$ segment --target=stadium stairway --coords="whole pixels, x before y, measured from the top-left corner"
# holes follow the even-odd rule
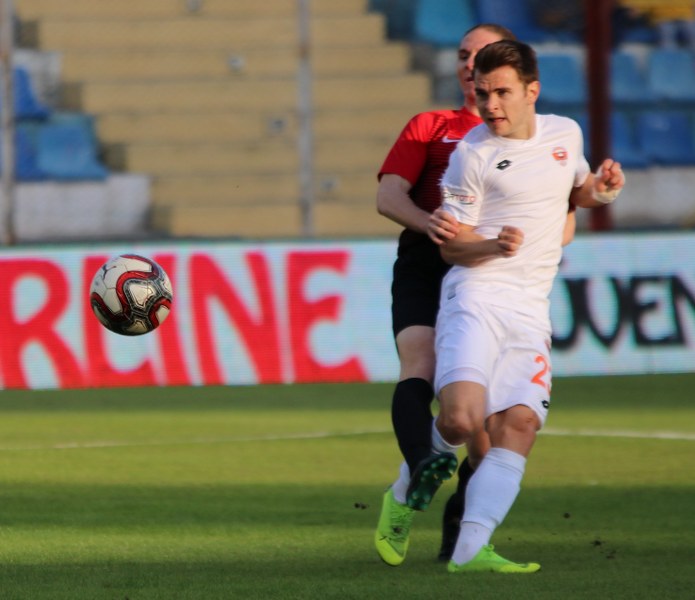
[[[158,232],[172,236],[294,237],[301,235],[298,136],[299,132],[297,75],[299,66],[296,4],[295,0],[267,0],[263,3],[220,0],[141,0],[136,3],[121,3],[110,0],[16,0],[23,45],[61,54],[62,108],[92,113],[107,166],[113,169],[145,173],[150,176],[153,225]],[[400,229],[375,211],[376,173],[385,154],[408,117],[431,107],[429,77],[409,70],[410,56],[407,44],[387,41],[383,15],[367,12],[367,0],[313,0],[311,22],[315,159],[315,236],[324,237],[393,235]]]

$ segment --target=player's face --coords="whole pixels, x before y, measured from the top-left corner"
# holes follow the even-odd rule
[[[491,43],[498,41],[502,39],[498,34],[485,29],[476,29],[462,38],[458,51],[457,72],[459,83],[464,95],[464,104],[470,110],[477,113],[475,97],[475,87],[473,77],[473,67],[475,57],[479,50]]]
[[[503,66],[486,74],[476,73],[475,78],[475,85],[476,101],[479,112],[485,123],[493,133],[499,136],[514,139],[529,139],[535,132],[535,104],[541,85],[536,81],[526,85],[520,80],[516,71],[511,66]]]

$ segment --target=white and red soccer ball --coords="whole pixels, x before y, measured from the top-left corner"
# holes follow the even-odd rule
[[[166,318],[170,312],[173,296],[171,283],[165,271],[152,259],[134,254],[124,254],[110,259],[98,270],[93,279],[90,290],[90,301],[93,311],[100,323],[108,329],[121,335],[134,336],[145,334],[157,328]]]

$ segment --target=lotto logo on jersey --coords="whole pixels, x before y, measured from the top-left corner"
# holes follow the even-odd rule
[[[567,150],[562,147],[555,147],[552,152],[552,155],[555,160],[563,166],[567,164],[568,154]]]
[[[452,192],[445,187],[443,190],[443,195],[444,201],[465,205],[472,205],[476,203],[476,197],[472,195],[457,193]]]

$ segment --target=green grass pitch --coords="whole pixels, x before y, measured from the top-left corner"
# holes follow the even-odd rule
[[[395,569],[380,563],[371,540],[384,488],[395,478],[399,455],[390,427],[390,384],[315,385],[55,391],[3,391],[0,396],[0,597],[4,600],[49,600],[386,599],[469,598],[477,599],[686,599],[695,595],[695,374],[629,377],[557,378],[547,427],[537,440],[518,501],[492,540],[501,554],[515,560],[540,561],[543,571],[532,576],[450,575],[436,559],[441,509],[454,484],[447,482],[428,512],[416,515],[407,562]]]

